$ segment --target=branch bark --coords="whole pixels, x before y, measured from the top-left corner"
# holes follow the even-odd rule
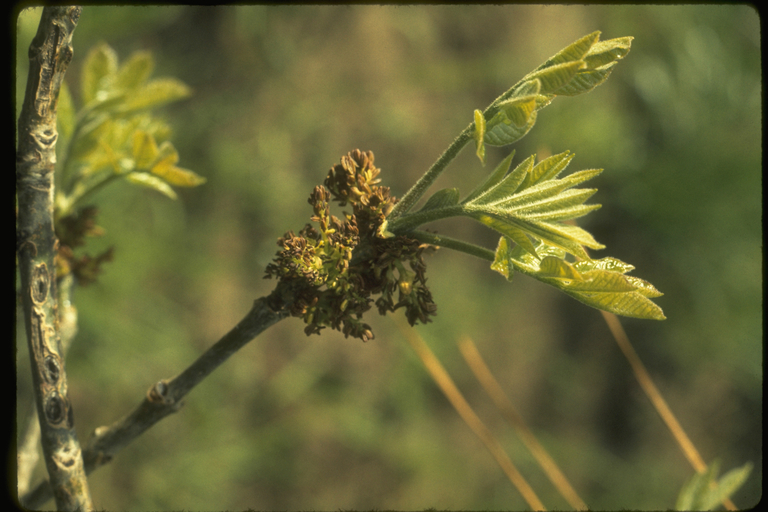
[[[103,426],[96,429],[83,450],[84,467],[87,474],[107,463],[124,447],[165,417],[179,410],[183,404],[183,397],[238,350],[269,327],[288,316],[288,311],[274,300],[267,298],[260,298],[255,301],[251,310],[237,325],[204,353],[191,365],[176,377],[159,381],[150,388],[142,402],[128,415],[109,426]],[[49,482],[45,481],[21,499],[22,503],[29,508],[37,508],[45,504],[51,497],[51,488]]]
[[[57,138],[56,117],[59,90],[69,63],[73,57],[72,38],[83,7],[44,7],[38,31],[29,48],[30,65],[25,96],[18,123],[18,143],[16,163],[18,216],[17,221],[17,253],[22,291],[22,299],[44,458],[58,510],[72,511],[93,509],[84,470],[81,450],[74,428],[74,415],[67,391],[67,382],[60,342],[57,301],[55,259],[58,242],[54,232],[53,215],[55,148]]]

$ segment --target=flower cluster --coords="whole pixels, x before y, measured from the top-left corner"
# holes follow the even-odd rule
[[[374,166],[374,153],[355,150],[344,157],[330,170],[323,186],[316,186],[309,199],[315,214],[310,218],[316,225],[308,224],[297,234],[290,231],[277,240],[281,249],[266,269],[266,277],[279,279],[280,283],[271,296],[272,307],[286,308],[292,316],[301,317],[306,322],[306,334],[318,333],[326,326],[365,341],[374,337],[370,326],[362,321],[363,314],[375,304],[381,315],[403,308],[410,324],[429,322],[437,310],[426,282],[423,252],[433,247],[403,235],[384,238],[379,229],[397,201],[388,188],[378,185],[380,170]],[[352,205],[352,213],[344,212],[344,221],[330,214],[330,200],[337,201],[341,206]],[[372,295],[381,295],[374,302]]]

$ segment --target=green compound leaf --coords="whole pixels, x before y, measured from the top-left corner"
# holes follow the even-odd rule
[[[557,90],[556,94],[562,96],[574,96],[588,92],[606,80],[619,60],[625,57],[630,52],[632,37],[624,37],[598,42],[592,46],[584,59],[586,65],[585,69],[579,71],[568,84]]]
[[[609,75],[614,65],[629,52],[632,38],[626,37],[599,42],[600,31],[596,31],[581,38],[563,49],[524,77],[490,104],[483,112],[475,109],[472,123],[468,126],[434,164],[402,198],[391,213],[390,218],[393,222],[406,215],[466,143],[474,139],[476,146],[476,154],[484,166],[485,154],[485,145],[502,146],[514,143],[526,135],[536,123],[538,111],[545,107],[558,95],[575,95],[587,92],[604,81]]]
[[[486,125],[482,130],[475,130],[475,137],[479,158],[484,150],[479,138],[482,132],[486,144],[501,146],[515,142],[527,134],[536,122],[537,112],[546,106],[557,96],[573,96],[587,92],[606,80],[619,60],[625,57],[630,51],[632,37],[624,37],[599,42],[600,31],[597,31],[581,38],[559,52],[524,77],[521,81],[495,101],[487,112]],[[478,126],[476,110],[475,126]]]
[[[568,151],[545,159],[534,166],[535,154],[522,162],[512,171],[502,178],[500,165],[484,183],[462,202],[462,214],[469,216],[513,240],[526,251],[532,252],[533,247],[530,241],[526,242],[528,236],[560,248],[582,259],[589,259],[582,246],[598,249],[604,248],[590,234],[577,226],[562,223],[562,221],[578,218],[600,207],[600,205],[583,205],[585,201],[595,193],[596,189],[570,189],[576,185],[598,175],[602,170],[581,171],[561,179],[555,179],[567,166],[573,157]],[[510,162],[506,159],[502,164],[507,168]]]
[[[594,32],[578,40],[556,54],[530,74],[526,75],[523,80],[539,79],[543,83],[539,94],[549,94],[561,96],[573,96],[587,92],[606,80],[612,71],[615,64],[629,53],[633,37],[624,37],[603,41],[599,41],[600,32]]]
[[[575,186],[599,174],[601,170],[580,171],[561,179],[556,179],[574,156],[567,152],[547,158],[535,165],[535,154],[522,162],[513,170],[506,174],[511,165],[512,155],[503,160],[483,183],[476,187],[464,201],[458,203],[458,189],[445,189],[437,192],[420,211],[402,216],[388,224],[387,229],[394,233],[404,233],[426,223],[449,217],[467,216],[511,239],[526,251],[538,257],[531,239],[538,240],[567,252],[581,259],[589,259],[584,247],[595,249],[604,248],[588,232],[577,226],[563,222],[586,215],[601,205],[583,205],[585,201],[595,193],[595,189],[571,189]]]
[[[623,275],[631,266],[613,258],[600,260],[583,260],[576,263],[570,263],[564,260],[565,252],[558,248],[542,243],[537,243],[534,255],[505,237],[501,237],[491,268],[511,280],[514,271],[518,271],[557,288],[583,303],[592,307],[624,316],[646,319],[665,320],[661,309],[649,299],[648,291],[650,287],[653,291],[652,297],[662,295],[647,282]]]
[[[154,60],[149,52],[135,52],[123,65],[118,67],[118,58],[113,49],[104,44],[93,49],[86,59],[82,80],[82,91],[87,114],[101,112],[113,115],[126,115],[137,111],[159,107],[170,102],[185,98],[191,94],[189,87],[176,79],[166,78],[150,79],[154,66]]]

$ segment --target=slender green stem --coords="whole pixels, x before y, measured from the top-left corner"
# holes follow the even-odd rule
[[[495,252],[489,249],[467,242],[442,235],[419,230],[415,230],[408,233],[409,236],[426,243],[452,249],[458,251],[489,261],[493,262],[495,258]]]
[[[449,164],[472,138],[476,123],[472,122],[464,129],[428,170],[399,201],[388,217],[390,223],[406,214],[424,194]],[[483,112],[485,119],[488,120],[494,116],[498,109],[497,105],[511,97],[524,80],[521,80],[493,101]]]
[[[110,173],[88,183],[79,180],[70,194],[61,194],[56,197],[56,212],[57,219],[63,218],[71,214],[74,210],[76,205],[81,202],[85,198],[91,195],[110,183],[123,175],[114,173]]]
[[[396,220],[389,222],[387,229],[394,234],[404,234],[424,224],[446,218],[465,215],[465,207],[461,205],[432,209],[422,212],[418,212],[402,216]]]
[[[402,198],[396,205],[387,219],[391,222],[407,213],[422,196],[431,185],[463,148],[472,138],[472,133],[474,129],[474,122],[468,126],[461,133],[441,155],[437,160],[430,168]]]

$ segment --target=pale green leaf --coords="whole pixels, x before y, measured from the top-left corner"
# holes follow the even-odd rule
[[[531,80],[522,83],[514,92],[510,99],[500,102],[494,108],[495,112],[486,123],[484,143],[496,146],[501,146],[513,143],[523,137],[532,127],[536,123],[537,111],[551,102],[553,96],[539,94],[541,84],[539,80]]]
[[[183,83],[174,79],[155,79],[134,91],[127,97],[120,109],[122,113],[134,112],[134,111],[158,107],[163,105],[186,97],[191,94],[191,90]]]
[[[511,99],[517,99],[540,95],[541,87],[541,82],[535,79],[531,80],[524,79],[514,90],[510,97],[503,101],[508,101]],[[501,105],[501,101],[497,106]]]
[[[603,169],[588,169],[586,170],[578,171],[571,174],[559,180],[568,183],[568,187],[572,187],[579,184],[594,178],[601,174],[603,171]]]
[[[522,240],[527,230],[523,229],[517,221],[517,219],[511,218],[499,217],[483,213],[477,213],[470,216],[482,224],[513,240]],[[530,245],[526,248],[530,249]]]
[[[579,281],[583,281],[583,277],[574,267],[574,266],[562,259],[552,256],[546,256],[541,260],[539,273],[544,277],[549,277],[553,278]]]
[[[632,271],[635,267],[622,261],[612,257],[606,257],[598,260],[582,260],[575,263],[575,267],[581,272],[586,272],[590,270],[605,270],[614,272],[618,272],[623,274]]]
[[[158,151],[158,158],[169,158],[172,160],[171,163],[174,164],[178,162],[179,158],[178,152],[170,141],[166,140],[160,144]]]
[[[178,197],[168,183],[156,176],[145,172],[132,172],[125,175],[126,180],[134,184],[153,189],[170,198],[175,200]]]
[[[486,131],[485,139],[485,143],[494,146],[502,146],[510,144],[520,139],[526,135],[535,124],[537,113],[533,112],[528,119],[528,123],[522,127],[515,126],[511,121],[507,119],[505,114],[500,112],[491,120],[494,122],[493,126]]]
[[[737,490],[741,487],[748,477],[752,469],[752,464],[748,462],[741,467],[731,470],[718,480],[717,475],[719,471],[720,461],[715,459],[704,472],[694,474],[681,490],[675,506],[676,510],[712,510],[717,508]]]
[[[474,122],[475,126],[473,135],[476,145],[476,154],[483,165],[485,165],[485,151],[484,140],[486,128],[486,121],[483,113],[479,110],[474,110]]]
[[[95,154],[96,158],[92,159],[93,172],[99,171],[104,167],[111,167],[114,174],[119,174],[123,171],[124,167],[129,167],[122,163],[123,161],[122,155],[111,146],[104,140],[99,140],[99,147],[101,151]]]
[[[502,236],[499,241],[494,260],[491,265],[491,269],[503,275],[508,281],[512,281],[515,269],[512,263],[513,259],[513,252],[512,254],[513,245],[507,238]]]
[[[495,202],[495,206],[505,209],[515,209],[524,207],[560,193],[574,186],[590,179],[600,174],[603,170],[590,170],[588,171],[581,171],[572,174],[563,179],[546,181],[538,183],[532,186],[521,190],[512,196]]]
[[[112,83],[113,89],[120,90],[132,91],[143,84],[149,79],[154,67],[154,61],[150,53],[145,51],[140,51],[133,54],[118,70]]]
[[[117,71],[118,59],[117,55],[113,49],[106,44],[102,43],[91,50],[88,54],[85,60],[81,77],[81,90],[83,103],[87,105],[93,101],[98,99],[99,92],[104,91],[108,77],[112,76]]]
[[[589,259],[583,246],[595,249],[603,248],[589,233],[575,225],[569,225],[561,222],[582,216],[600,207],[600,205],[583,205],[585,201],[595,193],[596,189],[568,189],[599,174],[601,170],[580,171],[560,179],[555,179],[573,157],[568,151],[546,159],[535,166],[535,155],[520,163],[512,172],[501,178],[503,170],[498,169],[461,204],[458,214],[468,216],[509,238],[528,252],[534,252],[528,236],[562,249],[581,259]],[[521,184],[526,182],[532,173],[536,174],[538,182],[523,190]],[[505,162],[504,168],[511,164]]]
[[[710,480],[712,482],[719,466],[719,461],[713,461],[705,471],[701,473],[695,473],[684,485],[676,501],[675,509],[681,511],[705,510],[700,508],[699,504],[703,495],[706,493]]]
[[[146,170],[150,168],[157,159],[159,154],[159,150],[156,141],[152,135],[143,130],[136,130],[133,135],[133,140],[132,155],[137,169],[142,170]]]
[[[581,207],[585,201],[595,193],[598,189],[573,189],[571,190],[565,190],[554,195],[549,195],[515,208],[516,214],[526,218],[533,218],[537,215],[552,213],[574,207]],[[600,205],[588,205],[589,208],[596,209]]]
[[[502,268],[507,265],[525,274],[533,276],[540,271],[540,260],[548,256],[564,258],[565,252],[560,249],[549,246],[540,242],[536,242],[533,251],[527,251],[519,245],[512,245],[512,241],[505,236],[502,236],[497,247],[494,260],[498,267]],[[545,248],[554,249],[554,252],[545,250]]]
[[[127,95],[125,91],[111,89],[99,91],[96,99],[87,105],[85,110],[88,115],[86,118],[89,122],[93,120],[95,115],[97,121],[104,118],[104,114],[114,118],[122,107]]]
[[[539,94],[558,94],[557,91],[569,82],[581,70],[587,66],[583,60],[575,60],[577,61],[566,62],[550,66],[534,72],[526,77],[527,80],[539,80],[541,84]]]
[[[171,185],[181,187],[195,187],[207,182],[206,178],[199,175],[193,171],[168,164],[165,160],[160,160],[156,165],[152,167],[151,172],[160,177]]]
[[[479,222],[503,235],[510,237],[517,236],[517,232],[521,231],[547,243],[561,248],[579,258],[588,258],[583,245],[592,248],[604,248],[599,244],[585,231],[579,229],[578,233],[574,230],[565,230],[566,227],[571,228],[576,226],[569,226],[536,221],[529,221],[517,218],[513,215],[506,212],[489,209],[485,211],[470,211],[465,213]]]
[[[624,316],[661,320],[665,318],[660,308],[636,290],[631,281],[619,272],[600,270],[579,271],[580,264],[584,268],[602,266],[606,263],[592,265],[579,262],[571,264],[562,260],[564,253],[559,249],[540,242],[536,247],[536,252],[541,261],[518,246],[511,248],[511,243],[506,237],[502,237],[497,248],[491,268],[507,277],[518,271],[557,288],[576,299],[592,307]]]
[[[522,249],[528,253],[538,258],[535,247],[530,239],[524,231],[510,225],[505,228],[506,235]]]
[[[560,223],[540,222],[533,221],[532,224],[541,225],[542,229],[546,229],[550,232],[557,232],[562,236],[580,245],[588,247],[597,250],[606,248],[605,246],[595,241],[591,234],[578,226],[574,225]],[[580,257],[579,254],[571,253]],[[565,246],[562,247],[567,249]]]
[[[601,270],[593,270],[582,273],[583,281],[564,281],[560,283],[550,283],[559,288],[565,293],[590,306],[622,316],[649,319],[661,320],[665,319],[662,310],[635,287],[632,279],[620,273]]]
[[[595,69],[623,58],[629,53],[633,37],[622,37],[598,42],[591,47],[584,59],[589,69]]]
[[[721,504],[725,500],[731,497],[735,491],[739,489],[748,478],[753,466],[750,462],[746,462],[742,467],[734,469],[728,472],[719,479],[717,485],[714,489],[709,489],[705,499],[701,504],[707,509],[713,509]]]
[[[557,95],[562,96],[574,96],[588,92],[604,82],[608,77],[617,63],[613,62],[604,66],[598,68],[585,71],[579,73],[565,86],[558,90]]]
[[[565,152],[545,158],[536,165],[529,174],[520,189],[523,189],[540,182],[546,181],[557,177],[568,165],[575,155],[565,150]]]
[[[559,64],[578,61],[585,57],[594,44],[599,40],[600,32],[596,31],[581,38],[566,47],[550,58],[532,72],[531,75],[543,69]]]
[[[602,270],[592,270],[590,271],[581,273],[583,280],[577,283],[573,283],[568,287],[570,291],[587,292],[630,292],[635,290],[635,286],[621,273]]]
[[[505,177],[510,167],[515,154],[514,149],[494,170],[491,174],[468,195],[462,202],[467,203],[473,201],[474,199],[493,187]]]
[[[592,292],[572,291],[567,288],[562,290],[565,293],[585,304],[592,307],[619,315],[634,318],[645,319],[662,320],[666,319],[660,307],[641,294],[635,291],[627,292]]]
[[[506,200],[512,197],[518,189],[521,183],[533,167],[536,155],[532,155],[521,163],[511,172],[492,186],[487,188],[472,201],[473,203],[487,205]],[[506,165],[507,169],[511,163],[511,157]]]
[[[459,198],[460,194],[458,188],[447,188],[438,191],[433,194],[419,211],[423,212],[440,208],[444,208],[457,205],[459,202]]]
[[[652,298],[660,297],[664,294],[659,291],[650,283],[642,279],[636,277],[630,276],[625,277],[631,282],[638,292],[647,297]]]
[[[498,106],[500,110],[488,123],[488,128],[492,129],[499,122],[507,123],[507,121],[511,122],[516,128],[522,128],[527,125],[530,117],[536,110],[537,104],[536,99],[536,95],[529,95],[511,99],[501,103]]]
[[[175,165],[179,160],[179,156],[177,151],[169,141],[165,141],[159,148],[157,158],[150,171],[153,174],[161,178],[171,185],[183,187],[193,187],[198,186],[206,182],[206,178],[199,175],[190,170],[178,167]]]
[[[602,206],[598,204],[593,204],[589,205],[579,205],[553,210],[538,211],[533,213],[519,212],[519,215],[529,220],[546,221],[563,221],[576,219],[586,215],[595,210],[599,209]]]

